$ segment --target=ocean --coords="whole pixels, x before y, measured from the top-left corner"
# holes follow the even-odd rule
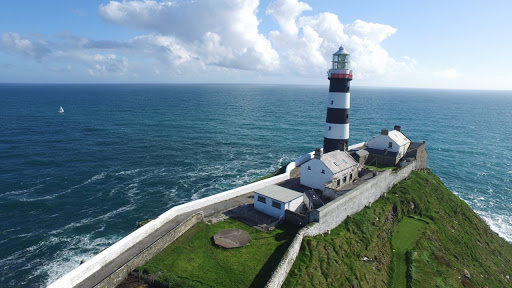
[[[240,186],[270,173],[298,157],[322,146],[328,89],[328,83],[322,86],[204,84],[188,85],[111,84],[97,85],[0,84],[0,287],[44,287],[134,230],[138,222],[156,217],[174,206]],[[483,91],[377,88],[356,87],[353,82],[351,92],[350,144],[367,141],[379,134],[381,129],[401,125],[402,131],[414,141],[427,141],[428,166],[443,180],[447,187],[465,201],[501,236],[512,243],[512,91]],[[65,113],[58,113],[59,106],[63,107]]]

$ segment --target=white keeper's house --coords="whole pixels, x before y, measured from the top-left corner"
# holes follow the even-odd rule
[[[402,133],[400,126],[394,126],[394,130],[390,131],[386,129],[382,129],[381,134],[375,137],[368,142],[366,150],[372,155],[374,156],[372,160],[376,158],[378,163],[371,163],[374,165],[379,164],[396,165],[405,155],[411,143],[410,139]],[[380,162],[385,162],[387,163],[379,163]]]
[[[301,165],[301,170],[300,183],[305,186],[323,191],[326,186],[340,188],[354,181],[358,176],[358,171],[359,165],[350,155],[347,151],[336,150],[328,153],[322,154],[320,149],[316,149],[313,158]]]
[[[276,185],[269,185],[254,192],[254,208],[268,215],[278,218],[284,217],[285,213],[285,210],[290,210],[294,212],[299,212],[302,210],[303,200],[303,193],[292,190]]]

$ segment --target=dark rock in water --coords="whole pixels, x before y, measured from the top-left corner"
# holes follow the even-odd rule
[[[138,223],[136,229],[138,229],[145,225],[151,221],[153,220],[151,219],[147,219],[149,220],[142,221]]]

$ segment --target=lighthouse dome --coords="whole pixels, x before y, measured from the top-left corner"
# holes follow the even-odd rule
[[[343,46],[340,46],[338,51],[333,54],[334,55],[349,55],[349,54],[345,49]]]

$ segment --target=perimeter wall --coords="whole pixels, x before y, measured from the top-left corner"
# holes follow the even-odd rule
[[[343,222],[347,217],[360,211],[375,201],[392,188],[394,185],[408,177],[412,171],[425,168],[426,162],[421,162],[413,161],[406,166],[395,172],[387,170],[357,187],[320,208],[315,211],[311,211],[309,220],[314,222],[301,229],[297,234],[265,287],[269,288],[280,287],[284,282],[299,252],[303,238],[306,236],[314,236],[328,232]]]
[[[136,244],[144,240],[157,230],[164,226],[178,216],[205,208],[207,206],[229,200],[272,184],[275,184],[290,179],[288,170],[286,173],[256,182],[247,185],[174,207],[120,240],[116,243],[101,252],[48,286],[50,288],[97,287],[114,287],[118,281],[122,281],[131,270],[139,266],[130,263],[144,263],[139,261],[146,258],[144,251],[151,251],[156,242],[138,252],[136,256],[130,259],[118,267],[110,267],[115,259],[122,257],[129,250],[136,246]],[[106,271],[103,269],[113,270],[108,272],[107,277],[93,284],[86,281],[100,271]],[[188,224],[179,229],[183,233],[194,224],[190,225],[195,220],[191,220]],[[166,231],[162,236],[170,232]],[[173,239],[172,236],[167,239]]]

